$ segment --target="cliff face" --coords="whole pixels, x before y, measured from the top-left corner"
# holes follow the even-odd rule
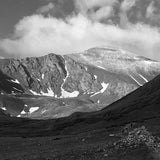
[[[64,58],[61,56],[53,54],[50,54],[43,57],[33,58],[28,58],[19,60],[11,59],[2,60],[0,63],[1,71],[1,92],[5,92],[11,94],[25,94],[42,95],[51,96],[59,98],[77,97],[78,95],[82,94],[87,91],[93,93],[101,89],[101,85],[97,82],[92,74],[86,71],[86,67],[81,64],[77,63],[73,60],[67,57]]]
[[[11,89],[6,91],[4,88],[4,92],[11,93],[26,93],[30,94],[34,93],[34,92],[38,94],[38,93],[42,92],[46,93],[49,86],[56,92],[54,93],[60,94],[60,87],[63,82],[63,80],[66,75],[65,67],[63,58],[62,57],[51,54],[48,55],[43,57],[35,58],[29,58],[18,60],[12,59],[2,60],[0,64],[1,66],[1,72],[2,72],[8,76],[8,78],[6,78],[6,84],[7,82],[6,88],[8,85],[15,86],[10,88]]]
[[[160,63],[146,58],[137,56],[133,54],[120,50],[108,48],[93,48],[83,53],[60,56],[61,55],[51,54],[40,57],[34,57],[22,59],[0,59],[0,90],[1,94],[0,101],[2,105],[0,108],[6,109],[9,114],[16,116],[20,115],[21,116],[38,117],[45,117],[50,118],[66,116],[77,111],[91,111],[98,110],[116,101],[144,84],[152,79],[160,73]],[[11,103],[13,98],[6,98],[6,96],[13,97],[18,97],[18,103]],[[32,108],[36,107],[39,109],[30,112],[30,108]],[[26,114],[21,114],[24,110]],[[51,98],[43,97],[45,96],[49,96]]]

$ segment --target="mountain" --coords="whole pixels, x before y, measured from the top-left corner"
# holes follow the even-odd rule
[[[160,75],[126,96],[101,110],[96,112],[84,113],[77,112],[68,117],[56,119],[42,120],[35,120],[13,117],[11,117],[2,110],[0,110],[0,128],[1,144],[0,151],[2,159],[8,158],[12,159],[14,157],[18,159],[24,157],[30,159],[41,159],[39,158],[48,159],[82,159],[86,160],[91,159],[99,160],[100,159],[117,160],[121,159],[126,160],[132,159],[137,160],[149,159],[158,160],[160,156],[160,132],[159,128],[160,124]],[[34,157],[29,151],[33,151]],[[6,135],[6,139],[2,138]]]
[[[82,53],[73,54],[61,56],[62,55],[51,54],[41,57],[33,57],[22,59],[0,59],[0,89],[1,93],[0,97],[1,107],[4,111],[14,116],[36,118],[54,118],[67,116],[77,111],[82,112],[94,111],[99,110],[105,106],[111,104],[144,84],[152,79],[160,73],[160,63],[146,58],[135,55],[127,51],[111,47],[96,47],[88,50]]]

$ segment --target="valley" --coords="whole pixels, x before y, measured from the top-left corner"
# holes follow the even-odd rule
[[[57,58],[56,54],[52,54],[39,58],[31,58],[27,63],[34,68],[28,68],[17,70],[22,67],[22,62],[28,60],[16,60],[18,69],[13,65],[7,65],[14,63],[15,65],[15,60],[9,60],[5,59],[1,61],[1,81],[0,108],[0,159],[5,160],[11,160],[15,159],[26,160],[75,160],[97,160],[101,159],[114,160],[120,159],[125,160],[131,159],[136,160],[151,159],[158,160],[160,153],[160,131],[158,126],[160,125],[159,95],[160,87],[160,76],[155,76],[159,74],[159,62],[154,61],[140,57],[135,57],[129,53],[111,50],[113,52],[111,57],[109,49],[105,48],[101,49],[89,49],[89,53],[67,56],[64,62],[62,57]],[[36,66],[41,59],[51,66],[45,65],[40,68]],[[105,60],[103,64],[99,64],[99,61],[103,62],[102,59],[94,58],[94,53]],[[42,73],[43,67],[47,67],[48,72]],[[54,80],[55,75],[59,77],[60,81]],[[112,65],[116,59],[118,65]],[[109,55],[105,59],[106,53]],[[66,62],[60,65],[59,63]]]

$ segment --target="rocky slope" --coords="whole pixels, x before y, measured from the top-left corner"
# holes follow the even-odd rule
[[[89,111],[98,110],[111,103],[112,103],[136,89],[152,79],[160,73],[160,63],[146,58],[137,56],[129,52],[111,47],[103,47],[99,48],[93,48],[81,53],[61,56],[59,55],[51,54],[41,57],[34,57],[23,59],[0,59],[0,74],[1,108],[6,112],[14,116],[34,117],[35,118],[41,117],[51,118],[67,116],[76,111]],[[45,96],[49,96],[53,98],[43,97]],[[70,101],[66,99],[70,97]],[[51,113],[53,114],[46,114]]]
[[[98,130],[104,128],[111,129],[115,127],[124,126],[127,124],[131,124],[128,128],[132,127],[136,123],[141,125],[145,125],[151,129],[155,132],[158,131],[160,135],[159,128],[154,127],[160,124],[160,110],[159,106],[160,102],[159,98],[160,94],[159,95],[160,89],[160,75],[155,78],[141,87],[114,103],[110,105],[99,111],[94,112],[86,113],[77,112],[68,117],[58,118],[60,119],[44,120],[46,121],[40,120],[30,120],[13,117],[11,117],[5,113],[1,108],[0,111],[0,118],[5,121],[9,120],[11,124],[5,127],[9,128],[15,127],[11,125],[16,122],[18,122],[15,130],[10,130],[10,132],[14,132],[16,134],[21,133],[21,131],[27,132],[27,134],[34,134],[34,131],[28,132],[27,129],[33,125],[37,126],[35,131],[43,129],[46,130],[46,134],[70,134],[89,131],[92,130]],[[23,120],[27,122],[26,128],[24,129],[22,124]],[[42,133],[43,135],[43,130]]]

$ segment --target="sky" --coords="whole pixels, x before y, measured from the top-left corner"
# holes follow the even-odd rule
[[[126,50],[128,50],[141,56],[143,56],[160,61],[160,29],[159,31],[160,23],[160,0],[27,0],[1,0],[0,3],[0,56],[5,57],[15,57],[40,56],[49,53],[63,54],[78,53],[90,48],[98,46],[112,46]]]

